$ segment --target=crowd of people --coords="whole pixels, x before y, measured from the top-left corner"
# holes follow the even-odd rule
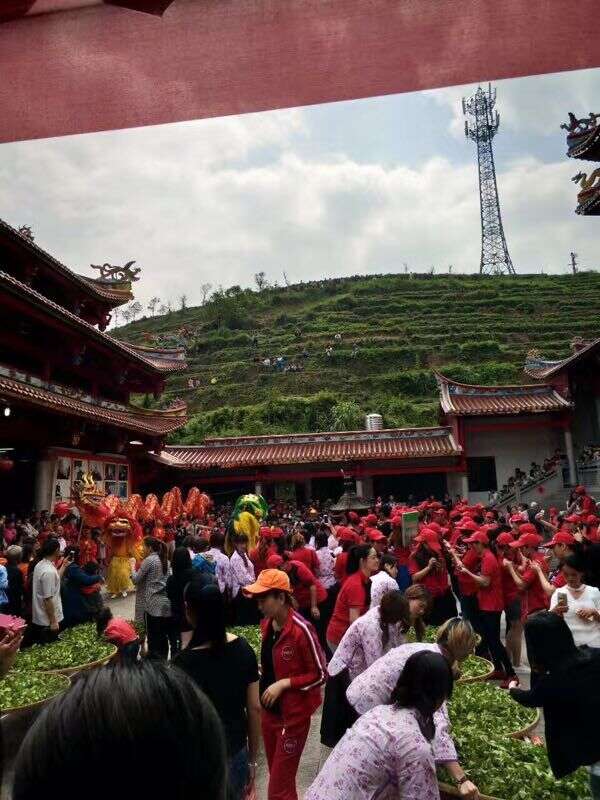
[[[532,461],[527,472],[516,466],[513,476],[512,474],[498,491],[491,493],[490,500],[500,504],[513,495],[518,491],[524,491],[547,478],[566,462],[565,456],[558,447],[554,452],[552,456],[546,457],[541,464]]]
[[[493,679],[523,704],[544,706],[548,719],[564,720],[566,713],[551,688],[564,682],[567,667],[581,674],[581,686],[572,696],[585,710],[586,690],[600,675],[600,519],[594,498],[577,486],[565,510],[523,504],[500,511],[460,499],[426,500],[414,506],[380,499],[369,512],[332,515],[312,505],[299,509],[284,503],[274,503],[253,547],[244,533],[231,536],[232,553],[225,553],[229,507],[216,510],[202,521],[183,517],[158,538],[146,529],[140,558],[131,568],[136,591],[136,626],[111,614],[102,601],[101,539],[91,530],[77,530],[76,520],[43,515],[25,521],[7,518],[1,524],[6,566],[0,566],[0,589],[7,597],[2,610],[22,614],[31,622],[24,641],[49,641],[66,625],[95,618],[99,633],[119,647],[119,670],[141,669],[149,686],[161,686],[147,703],[174,703],[166,688],[186,700],[186,709],[163,736],[172,736],[177,726],[214,736],[205,756],[219,762],[215,774],[227,775],[229,798],[246,798],[252,786],[262,739],[269,769],[268,800],[297,800],[296,773],[315,712],[324,700],[320,735],[325,757],[306,798],[372,798],[394,784],[403,798],[438,798],[434,765],[443,763],[464,798],[480,796],[459,760],[450,733],[446,703],[462,661],[475,651],[493,661]],[[15,797],[32,797],[28,780],[40,777],[40,763],[31,764],[31,749],[49,741],[60,718],[75,732],[108,691],[107,678],[91,675],[79,682],[32,728],[19,759]],[[600,798],[600,743],[574,747],[586,730],[546,728],[550,762],[556,775],[566,775],[581,764],[590,765],[593,797]],[[262,641],[259,658],[232,626],[254,624],[262,620]],[[530,690],[519,687],[523,631],[533,672]],[[79,749],[68,755],[55,742],[43,760],[51,773],[60,757],[78,765]],[[403,529],[403,513],[419,513],[419,527],[411,540]],[[142,698],[147,689],[132,677],[131,698],[118,698],[125,708]],[[426,624],[438,627],[436,643],[423,643]],[[73,701],[84,688],[94,697],[82,708]],[[96,720],[99,732],[119,723],[120,711],[114,720]],[[127,681],[114,677],[115,693],[127,694]],[[188,718],[192,708],[199,715],[195,723]]]

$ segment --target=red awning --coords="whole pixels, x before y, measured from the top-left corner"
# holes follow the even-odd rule
[[[171,122],[401,92],[486,80],[600,66],[600,17],[597,0],[345,0],[164,0],[68,0],[4,0],[7,21],[0,25],[0,72],[1,142]]]

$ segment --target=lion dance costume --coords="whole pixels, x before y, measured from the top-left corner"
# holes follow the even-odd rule
[[[184,505],[178,486],[164,494],[162,506],[154,494],[147,495],[145,502],[139,494],[134,494],[123,504],[120,499],[112,495],[107,496],[96,485],[90,474],[86,474],[76,487],[75,504],[80,512],[83,523],[92,528],[100,528],[110,557],[106,583],[107,590],[114,597],[120,594],[124,596],[134,588],[131,579],[131,559],[140,560],[143,534],[139,519],[143,522],[154,522],[154,535],[164,539],[163,524],[175,524],[183,512],[203,520],[211,504],[211,500],[196,487],[191,487]]]
[[[254,548],[257,543],[262,519],[266,518],[268,511],[267,503],[261,495],[253,494],[247,494],[238,498],[233,510],[227,531],[225,542],[225,552],[230,556],[234,550],[233,541],[235,535],[244,534],[248,535],[248,549]]]

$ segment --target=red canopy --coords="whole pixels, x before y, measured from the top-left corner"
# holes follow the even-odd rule
[[[600,65],[598,0],[350,0],[109,0],[3,0],[0,30],[0,142],[129,127],[287,107]]]

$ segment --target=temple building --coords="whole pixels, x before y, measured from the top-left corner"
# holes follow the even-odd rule
[[[132,299],[131,282],[137,278],[137,269],[102,267],[100,278],[92,279],[73,272],[35,244],[29,228],[16,229],[0,221],[0,311],[3,321],[0,334],[0,508],[24,511],[51,508],[56,501],[70,499],[74,482],[87,470],[106,491],[126,499],[136,479],[136,465],[143,469],[142,453],[161,448],[167,436],[186,422],[186,405],[179,400],[166,410],[147,410],[131,403],[131,395],[160,397],[167,375],[186,368],[184,349],[162,350],[123,344],[104,332],[115,308]]]
[[[471,501],[489,502],[519,471],[526,475],[538,468],[537,478],[525,481],[526,490],[509,492],[509,500],[533,498],[546,493],[545,500],[564,495],[577,481],[600,487],[599,469],[589,470],[577,461],[585,448],[600,441],[600,339],[589,344],[577,339],[572,342],[572,354],[560,361],[546,361],[535,351],[529,352],[524,369],[525,384],[502,386],[481,386],[461,384],[436,371],[439,394],[439,427],[391,429],[207,439],[193,446],[167,446],[151,455],[156,468],[147,490],[161,482],[163,488],[173,484],[202,486],[218,499],[236,495],[243,491],[257,491],[271,497],[289,497],[299,500],[337,498],[343,489],[343,475],[355,476],[357,493],[366,498],[393,496],[397,499],[450,495],[468,496]]]
[[[574,114],[569,113],[569,122],[560,126],[567,131],[567,154],[570,158],[594,162],[600,162],[600,114],[591,113],[587,118],[577,119]],[[576,213],[585,216],[600,215],[600,167],[593,170],[589,175],[585,172],[579,171],[572,179],[580,188],[577,197]]]

